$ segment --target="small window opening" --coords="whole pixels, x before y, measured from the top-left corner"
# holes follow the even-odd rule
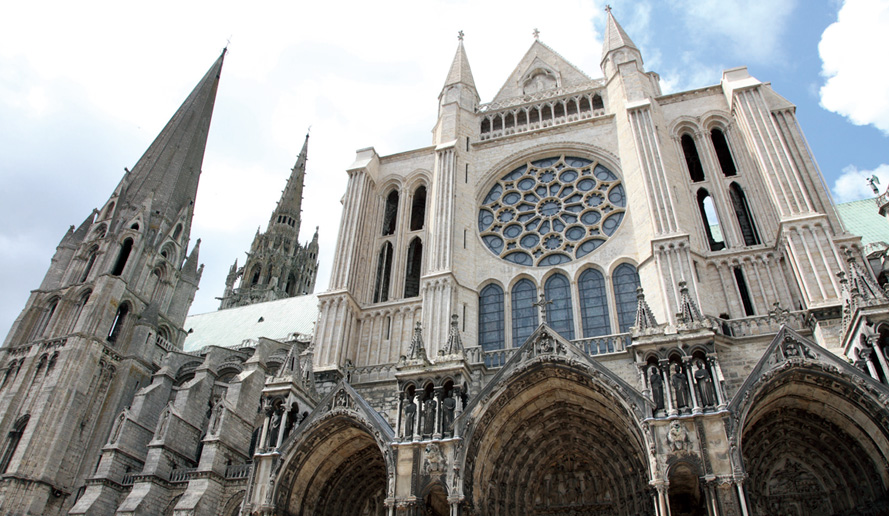
[[[133,241],[131,238],[127,238],[123,243],[120,253],[114,267],[112,271],[112,275],[118,276],[122,274],[126,265],[133,246]]]
[[[423,247],[420,238],[414,238],[411,242],[408,249],[406,274],[405,278],[404,297],[407,298],[419,296],[420,286],[420,280],[422,265],[422,259]]]
[[[737,172],[733,159],[724,134],[720,129],[713,129],[711,132],[711,140],[724,176],[735,176]]]
[[[120,336],[129,311],[129,305],[124,302],[118,309],[108,334],[107,341],[112,343],[116,342]]]
[[[55,311],[59,303],[58,299],[51,301],[47,308],[43,310],[37,323],[33,335],[34,340],[45,336]]]
[[[743,271],[740,266],[736,266],[733,270],[739,292],[746,316],[755,316],[752,302],[746,282]]]
[[[410,230],[414,231],[423,229],[425,221],[426,203],[426,186],[420,186],[415,190],[412,202],[411,217]]]
[[[93,247],[90,252],[86,265],[80,279],[81,283],[86,281],[95,263],[97,257],[98,249],[97,247]]]
[[[465,139],[466,151],[469,151],[470,149],[470,141],[469,137],[466,137]]]
[[[137,223],[133,223],[130,228],[137,231],[140,229],[140,225]]]
[[[182,225],[178,224],[175,229],[173,233],[172,237],[174,240],[178,240],[181,234],[182,230]]]
[[[594,94],[592,101],[592,105],[594,110],[600,110],[604,109],[604,105],[602,97],[600,95],[596,94],[595,96]]]
[[[469,163],[465,164],[465,171],[464,182],[468,184],[468,167],[470,166],[467,164]]]
[[[391,273],[392,259],[392,246],[390,242],[385,242],[382,247],[379,254],[373,303],[388,301],[389,287]]]
[[[730,186],[729,190],[733,206],[744,241],[747,246],[757,245],[761,243],[751,212],[750,208],[745,195],[742,189],[738,184],[733,182]]]
[[[396,227],[399,195],[397,190],[393,190],[387,197],[385,206],[382,233],[384,236],[393,234]]]
[[[261,268],[258,264],[254,269],[253,274],[251,280],[251,286],[256,285],[259,283],[261,276]]]
[[[385,340],[389,340],[390,338],[391,326],[391,317],[387,315],[385,323]]]
[[[0,457],[0,474],[6,473],[12,458],[18,446],[30,417],[28,414],[18,419],[9,433],[7,438],[7,442],[2,457]]]
[[[704,172],[702,166],[696,147],[695,143],[691,135],[685,133],[681,138],[681,143],[691,180],[694,182],[699,182],[705,180]]]
[[[708,242],[709,247],[711,251],[719,251],[725,249],[726,245],[713,201],[709,194],[705,189],[698,190],[698,205]]]

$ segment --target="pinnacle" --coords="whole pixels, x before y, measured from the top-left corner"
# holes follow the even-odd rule
[[[603,45],[602,59],[604,60],[609,53],[622,47],[628,47],[637,51],[639,50],[615,18],[609,6],[606,10],[607,14],[605,34]]]
[[[466,85],[475,90],[476,88],[468,60],[463,43],[462,33],[458,43],[458,48],[448,74],[444,87],[455,85],[459,83]]]

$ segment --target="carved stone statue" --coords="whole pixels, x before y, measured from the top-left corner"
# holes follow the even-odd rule
[[[277,440],[280,427],[281,423],[282,414],[283,410],[275,410],[270,419],[269,430],[267,442],[267,446],[270,448],[277,446]]]
[[[659,369],[655,366],[649,367],[649,381],[651,389],[651,393],[652,399],[655,405],[655,410],[664,410],[664,390],[663,379]]]
[[[700,399],[703,406],[707,407],[714,406],[718,403],[712,378],[705,364],[702,360],[697,360],[695,363],[694,377],[697,384],[700,395]]]
[[[215,434],[218,430],[221,417],[223,409],[223,401],[220,399],[214,406],[210,417],[211,421],[209,431],[210,429],[210,434]]]
[[[436,403],[434,398],[430,398],[424,402],[423,426],[424,428],[423,433],[426,435],[430,435],[434,432],[435,424],[435,409]]]
[[[456,401],[452,394],[444,398],[441,403],[442,417],[442,433],[451,434],[450,425],[453,423],[456,406]]]
[[[417,407],[412,397],[409,397],[404,407],[405,424],[404,425],[404,436],[408,438],[412,438],[414,433],[414,429]]]
[[[671,365],[671,384],[673,388],[675,396],[674,395],[675,408],[684,408],[689,406],[688,398],[689,399],[688,383],[687,379],[679,364],[675,363]]]
[[[428,443],[424,451],[424,457],[425,461],[424,466],[428,474],[441,473],[445,471],[447,466],[446,460],[438,444],[434,443]]]
[[[688,434],[686,429],[679,422],[674,420],[670,425],[670,429],[668,432],[667,438],[670,444],[672,452],[685,450],[688,444]]]

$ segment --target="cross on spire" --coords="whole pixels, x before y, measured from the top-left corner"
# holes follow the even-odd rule
[[[612,9],[610,5],[611,4],[606,4],[605,9],[603,10],[607,11],[605,12],[610,14]]]
[[[552,300],[546,300],[544,293],[540,293],[540,300],[537,302],[531,305],[539,307],[541,320],[544,322],[546,321],[546,305],[554,303]]]
[[[533,31],[533,35],[535,40],[539,40],[540,31],[536,28]]]
[[[463,41],[464,37],[464,32],[465,31],[462,30],[458,31],[458,39],[459,41]]]

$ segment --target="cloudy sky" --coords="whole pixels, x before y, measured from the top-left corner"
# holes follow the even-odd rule
[[[381,155],[429,145],[436,114],[437,99],[455,50],[457,31],[461,30],[482,102],[490,100],[533,41],[532,31],[539,28],[542,40],[591,76],[598,77],[605,1],[495,2],[476,1],[186,2],[161,0],[150,2],[16,2],[6,6],[0,24],[0,245],[0,332],[4,334],[44,275],[55,247],[66,230],[105,202],[127,166],[131,168],[229,40],[196,206],[192,240],[202,237],[201,258],[207,267],[191,313],[214,311],[230,263],[243,257],[258,226],[265,226],[310,125],[311,133],[301,239],[308,240],[320,225],[321,265],[316,292],[326,289],[349,164],[356,149],[373,145]],[[889,0],[677,0],[672,2],[611,0],[615,15],[643,52],[646,68],[660,73],[665,92],[718,84],[722,69],[743,65],[799,107],[798,116],[836,201],[867,197],[865,178],[877,172],[885,189],[889,179]]]

